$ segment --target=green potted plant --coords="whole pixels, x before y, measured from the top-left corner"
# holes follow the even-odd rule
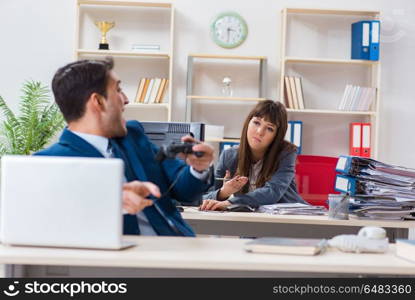
[[[64,121],[63,117],[55,103],[50,104],[49,90],[39,82],[35,81],[26,81],[23,85],[22,91],[23,93],[19,107],[19,115],[16,115],[8,106],[0,95],[0,110],[3,115],[3,120],[0,126],[0,156],[7,154],[14,154],[29,155],[44,148],[47,144],[64,125]]]

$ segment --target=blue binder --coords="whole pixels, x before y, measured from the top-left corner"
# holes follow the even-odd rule
[[[360,21],[352,24],[351,41],[351,59],[362,59],[369,60],[370,32],[370,21]]]
[[[286,138],[287,140],[297,146],[297,154],[301,154],[302,150],[302,134],[303,122],[301,121],[288,121],[287,135]]]
[[[345,174],[349,174],[352,166],[352,160],[353,156],[340,155],[338,159],[335,170],[338,172]]]
[[[352,24],[352,34],[351,41],[352,39],[351,50],[351,59],[360,59],[377,61],[379,58],[379,51],[380,29],[380,21],[376,20],[364,20]]]
[[[370,22],[370,43],[369,56],[369,60],[375,61],[379,60],[379,51],[380,31],[380,21],[375,20]]]
[[[341,175],[337,174],[335,180],[335,185],[334,189],[337,191],[344,193],[348,193],[351,195],[355,195],[356,193],[356,178],[351,177],[349,176]]]

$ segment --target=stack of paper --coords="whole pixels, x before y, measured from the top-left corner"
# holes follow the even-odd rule
[[[391,165],[387,164],[368,158],[348,156],[341,156],[336,167],[336,171],[343,173],[336,176],[335,189],[341,192],[348,193],[354,196],[354,201],[352,207],[357,215],[364,217],[387,219],[394,219],[411,218],[415,213],[415,169]]]
[[[379,219],[395,220],[408,219],[413,219],[412,213],[415,213],[415,209],[413,208],[388,207],[382,206],[369,206],[360,209],[354,210],[353,213],[362,218]]]
[[[298,215],[322,215],[326,214],[327,210],[324,206],[313,206],[300,203],[276,203],[278,204],[264,205],[259,207],[257,212],[267,213],[272,214],[278,214],[285,215],[289,214]]]

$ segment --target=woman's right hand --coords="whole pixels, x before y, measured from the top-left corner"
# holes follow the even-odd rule
[[[234,178],[231,178],[229,170],[227,170],[225,174],[224,180],[224,184],[223,185],[219,192],[218,197],[219,200],[224,200],[228,199],[231,195],[241,190],[244,185],[248,182],[248,178],[245,176],[236,175]]]

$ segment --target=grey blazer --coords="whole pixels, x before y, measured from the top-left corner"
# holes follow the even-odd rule
[[[279,167],[268,182],[263,186],[245,194],[240,193],[236,193],[233,198],[227,200],[234,204],[247,204],[253,207],[257,207],[263,205],[279,203],[292,203],[297,202],[307,204],[300,196],[297,191],[295,180],[295,173],[296,153],[281,152],[282,158]],[[224,150],[221,155],[215,172],[215,178],[224,178],[226,170],[229,170],[232,177],[236,173],[238,158],[238,146]],[[215,185],[211,188],[209,192],[204,195],[202,199],[217,199],[219,191],[224,182],[215,180]]]

